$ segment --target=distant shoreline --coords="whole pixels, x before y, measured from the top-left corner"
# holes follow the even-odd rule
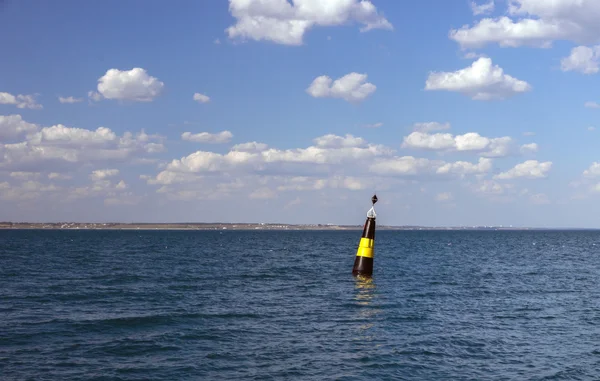
[[[0,230],[29,230],[33,229],[40,230],[213,230],[261,231],[259,230],[286,231],[311,230],[316,231],[342,231],[361,230],[363,225],[311,224],[243,223],[73,223],[69,222],[59,223],[22,223],[0,222]],[[486,226],[457,226],[453,227],[405,226],[394,226],[378,225],[376,230],[417,231],[542,231],[595,231],[600,229],[594,228],[546,228],[524,227]]]

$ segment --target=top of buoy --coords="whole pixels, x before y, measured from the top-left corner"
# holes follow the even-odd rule
[[[371,198],[373,205],[378,201],[378,199],[376,195],[375,195]]]

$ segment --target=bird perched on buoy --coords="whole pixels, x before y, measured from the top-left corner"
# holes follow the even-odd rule
[[[362,235],[357,250],[354,264],[352,272],[354,276],[360,275],[367,276],[371,276],[373,272],[374,252],[375,229],[376,225],[375,221],[376,217],[374,206],[378,199],[376,195],[371,198],[372,206],[367,213],[367,218],[363,228]]]

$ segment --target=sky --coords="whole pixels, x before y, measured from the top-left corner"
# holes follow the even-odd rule
[[[334,224],[363,224],[372,194],[377,193],[377,224],[441,226],[499,225],[521,227],[600,227],[600,152],[598,148],[600,105],[600,2],[593,0],[420,0],[246,0],[121,2],[116,0],[43,2],[31,0],[2,0],[0,6],[0,221],[39,222],[230,222]]]

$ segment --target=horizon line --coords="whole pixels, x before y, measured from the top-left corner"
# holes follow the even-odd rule
[[[305,227],[333,228],[337,227],[344,228],[360,228],[364,224],[346,224],[324,223],[296,223],[274,222],[191,222],[120,222],[116,221],[96,222],[79,222],[75,221],[35,222],[0,221],[0,228],[4,225],[29,225],[33,226],[46,225],[122,225],[126,226],[145,225],[168,225],[175,226],[179,225],[216,226],[229,226],[233,225],[252,226],[256,227],[265,226],[270,227],[274,226]],[[417,225],[405,224],[401,225],[379,224],[378,228],[405,229],[461,229],[465,230],[470,229],[474,229],[533,230],[600,230],[598,227],[577,227],[557,226],[551,227],[502,225]]]

